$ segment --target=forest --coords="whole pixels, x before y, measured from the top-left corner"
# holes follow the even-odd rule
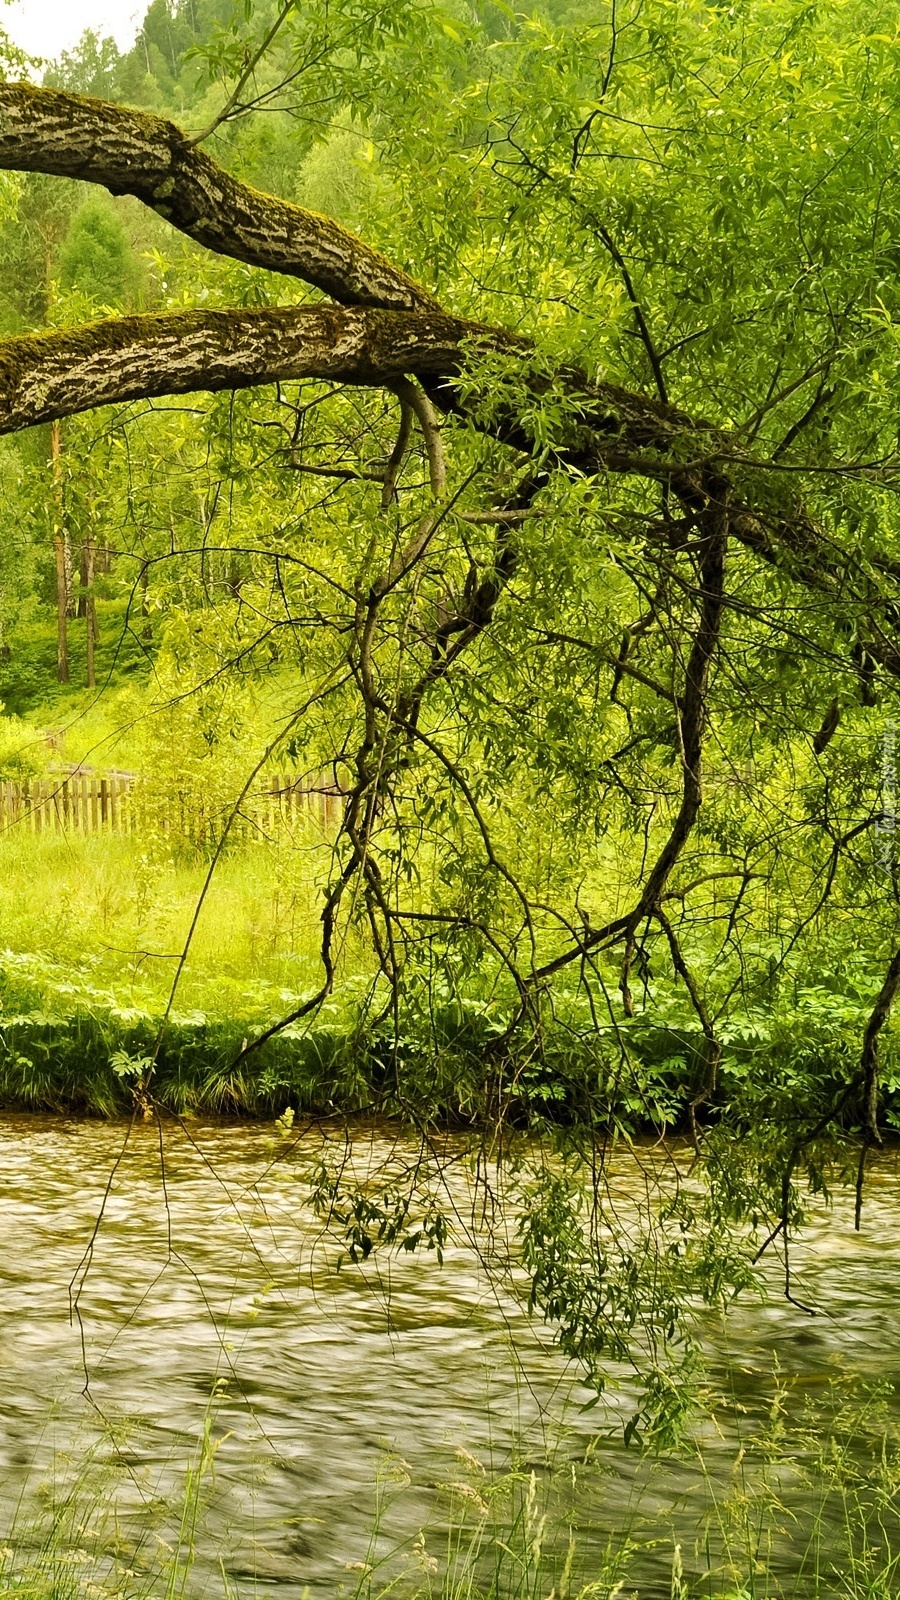
[[[892,1329],[899,1211],[900,776],[899,19],[866,0],[541,0],[529,11],[497,0],[152,0],[129,50],[88,30],[75,48],[32,60],[0,31],[0,1120],[12,1261],[6,1279],[11,1431],[0,1428],[0,1595],[247,1595],[465,1600],[885,1600],[900,1592],[900,1372]],[[34,1285],[54,1332],[41,1356]]]

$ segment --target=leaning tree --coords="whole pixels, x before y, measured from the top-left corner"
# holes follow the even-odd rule
[[[394,1107],[427,1122],[427,1093],[415,1105],[400,1065],[417,996],[439,1055],[457,1018],[451,1058],[482,1126],[553,1126],[588,1163],[573,1174],[565,1154],[525,1182],[524,1249],[536,1299],[588,1367],[671,1333],[689,1295],[728,1296],[767,1245],[786,1240],[802,1214],[801,1180],[815,1187],[855,1133],[858,1226],[866,1154],[883,1136],[879,1049],[900,980],[890,718],[900,676],[896,391],[896,113],[884,97],[898,46],[867,16],[774,5],[761,17],[688,5],[591,21],[499,27],[411,8],[381,34],[351,17],[329,51],[287,7],[231,73],[237,84],[211,127],[192,137],[158,115],[24,82],[0,85],[0,167],[89,183],[137,200],[202,248],[308,287],[302,300],[118,316],[0,344],[0,430],[8,434],[102,407],[205,391],[265,391],[281,477],[327,494],[332,566],[323,580],[298,521],[273,558],[281,601],[291,564],[323,581],[332,603],[309,606],[312,637],[328,634],[319,676],[306,670],[290,729],[317,717],[343,808],[321,911],[321,983],[279,1027],[313,1017],[334,989],[346,922],[364,925],[373,951],[370,1011],[381,1030]],[[297,77],[378,139],[395,198],[378,225],[418,267],[410,274],[334,220],[240,182],[203,147],[255,108],[298,116]],[[617,1226],[606,1157],[615,1132],[676,1123],[705,1167],[706,1192],[660,1187],[661,1201]],[[319,1177],[359,1248],[412,1235],[394,1180],[362,1204]],[[354,439],[334,420],[349,403],[363,420]],[[420,1238],[440,1242],[432,1195]],[[654,1355],[656,1399],[675,1404]]]

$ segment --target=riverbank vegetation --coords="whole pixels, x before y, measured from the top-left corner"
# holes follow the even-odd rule
[[[154,1094],[169,1111],[267,1116],[369,1112],[435,1128],[482,1128],[501,1112],[511,1131],[577,1125],[590,1107],[625,1136],[686,1135],[705,1041],[676,984],[656,984],[652,1015],[598,1020],[579,983],[559,983],[537,1054],[531,1040],[510,1042],[502,1082],[490,1050],[506,1027],[510,997],[473,973],[461,995],[447,983],[411,987],[399,1015],[386,1020],[372,1000],[373,961],[362,936],[351,941],[331,994],[314,1019],[283,1027],[236,1067],[242,1048],[316,993],[318,958],[313,911],[327,875],[330,845],[313,821],[303,845],[297,838],[227,854],[212,877],[173,1008],[166,1015],[174,973],[209,869],[207,860],[172,859],[133,836],[10,833],[0,844],[0,907],[6,947],[1,953],[0,1101],[6,1108],[127,1114],[133,1105],[131,1060],[154,1060]],[[796,981],[735,1019],[722,1043],[718,1093],[732,1105],[754,1093],[751,1074],[766,1077],[767,1104],[837,1094],[853,1069],[875,996],[877,977],[848,965],[839,984]],[[889,1130],[900,1116],[900,1067],[889,1042],[882,1059],[882,1116]]]
[[[0,584],[1,957],[0,1104],[143,1118],[216,1111],[284,1118],[374,1113],[400,1120],[425,1153],[405,1170],[351,1189],[341,1158],[314,1174],[316,1204],[352,1253],[440,1248],[448,1224],[427,1185],[437,1137],[462,1130],[521,1173],[518,1250],[531,1299],[599,1392],[611,1361],[632,1360],[644,1384],[631,1432],[671,1443],[688,1403],[696,1308],[728,1306],[777,1247],[791,1295],[790,1245],[812,1197],[849,1180],[863,1221],[867,1161],[900,1119],[900,1067],[891,1013],[900,983],[896,826],[899,579],[896,31],[869,0],[745,3],[547,0],[528,13],[488,0],[340,0],[307,6],[153,1],[130,52],[94,37],[42,67],[6,47],[0,94],[0,475],[4,488]],[[667,1134],[689,1144],[694,1164],[654,1189],[634,1230],[622,1226],[610,1178],[611,1155]],[[83,774],[126,784],[129,825],[116,831],[105,804],[73,829],[66,794]],[[304,821],[277,796],[319,795]]]

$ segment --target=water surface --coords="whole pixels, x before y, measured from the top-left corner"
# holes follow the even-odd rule
[[[322,1141],[312,1132],[287,1163],[273,1130],[243,1125],[134,1128],[39,1118],[0,1119],[0,1207],[5,1243],[0,1262],[0,1513],[13,1543],[28,1544],[30,1524],[75,1486],[74,1544],[107,1508],[106,1549],[141,1572],[174,1541],[184,1472],[207,1425],[216,1447],[214,1471],[206,1479],[192,1590],[235,1594],[335,1595],[368,1558],[376,1501],[387,1499],[382,1548],[443,1517],[445,1502],[435,1482],[453,1475],[457,1446],[499,1467],[514,1455],[541,1469],[562,1450],[578,1460],[591,1450],[599,1413],[580,1410],[589,1395],[520,1302],[491,1283],[463,1237],[449,1244],[442,1266],[420,1254],[337,1270],[335,1249],[309,1207],[301,1172]],[[708,1335],[712,1369],[747,1408],[744,1421],[723,1411],[706,1435],[706,1469],[727,1487],[741,1431],[770,1405],[774,1357],[796,1404],[836,1377],[897,1375],[896,1313],[900,1259],[900,1184],[892,1157],[872,1169],[862,1235],[853,1233],[851,1196],[817,1219],[794,1254],[795,1293],[818,1310],[814,1318],[782,1299],[745,1302]],[[687,1459],[649,1470],[621,1443],[605,1441],[596,1453],[604,1472],[580,1499],[576,1519],[588,1546],[629,1525],[666,1534],[666,1547],[637,1561],[634,1581],[645,1600],[671,1594],[671,1537],[692,1541],[709,1494],[697,1464]],[[353,1162],[379,1164],[394,1151],[389,1133],[360,1133],[353,1146]],[[462,1214],[471,1204],[471,1180],[457,1163],[447,1181]],[[787,1536],[775,1558],[788,1578],[794,1554]],[[629,1396],[612,1395],[627,1416]]]

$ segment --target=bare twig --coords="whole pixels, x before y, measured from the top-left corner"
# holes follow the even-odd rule
[[[215,130],[234,115],[244,88],[295,6],[296,0],[285,0],[274,21],[260,44],[247,63],[226,103],[210,124],[199,134],[189,141],[191,145],[198,146],[211,136]]]

